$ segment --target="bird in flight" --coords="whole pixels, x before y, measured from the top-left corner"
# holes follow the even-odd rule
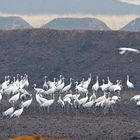
[[[124,53],[129,52],[140,53],[140,51],[136,49],[130,48],[120,48],[117,50],[121,51],[118,53],[122,54],[126,54]]]

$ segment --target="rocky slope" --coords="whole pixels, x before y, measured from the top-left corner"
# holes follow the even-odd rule
[[[29,74],[32,79],[32,82],[36,82],[39,83],[43,80],[43,76],[47,75],[50,79],[62,73],[65,77],[72,77],[76,80],[80,80],[84,77],[87,77],[89,73],[92,73],[93,78],[95,81],[95,76],[99,74],[100,80],[109,76],[113,82],[117,79],[121,79],[126,82],[126,74],[130,74],[130,80],[135,84],[138,89],[140,81],[140,55],[133,53],[122,55],[119,54],[118,49],[120,47],[133,47],[140,50],[140,33],[121,32],[113,31],[64,31],[37,29],[31,30],[20,30],[4,31],[0,31],[0,77],[2,82],[4,74],[14,75],[18,73],[22,74],[25,73]]]

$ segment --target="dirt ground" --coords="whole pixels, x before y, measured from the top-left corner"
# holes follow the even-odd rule
[[[56,138],[61,137],[65,137],[70,138],[74,140],[135,140],[140,139],[140,108],[138,108],[128,100],[135,94],[123,93],[123,98],[121,102],[115,105],[114,110],[115,108],[115,113],[111,112],[104,116],[102,110],[98,109],[98,110],[94,108],[90,110],[86,109],[81,109],[77,110],[73,108],[69,108],[69,109],[64,111],[56,104],[52,105],[50,109],[49,115],[46,110],[40,108],[34,99],[33,103],[29,109],[25,109],[23,113],[20,118],[2,118],[2,114],[0,117],[0,140],[9,140],[9,138],[13,136],[28,135],[39,135],[52,137]],[[3,101],[1,104],[1,112],[7,109],[10,106]]]

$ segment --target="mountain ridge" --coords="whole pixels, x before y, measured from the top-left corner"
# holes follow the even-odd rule
[[[68,18],[56,18],[45,24],[40,28],[47,28],[61,30],[70,30],[77,29],[81,30],[79,29],[90,30],[111,30],[104,22],[96,18],[70,18],[66,17]]]

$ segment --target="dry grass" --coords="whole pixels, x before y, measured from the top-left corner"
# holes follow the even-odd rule
[[[64,138],[52,138],[39,136],[21,136],[17,137],[14,137],[9,140],[70,140],[72,139]]]

